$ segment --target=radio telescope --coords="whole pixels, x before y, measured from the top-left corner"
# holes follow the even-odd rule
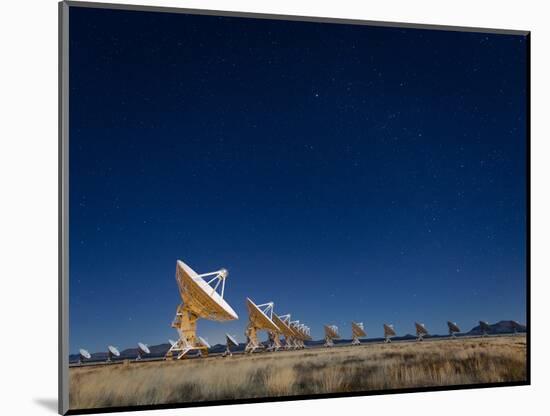
[[[335,325],[326,325],[324,326],[325,334],[325,342],[324,346],[326,347],[330,347],[334,346],[334,344],[333,340],[336,339],[340,338],[338,331],[338,327]]]
[[[491,330],[489,323],[485,321],[479,321],[480,329],[482,333],[482,337],[486,337]]]
[[[299,328],[300,326],[300,320],[295,320],[297,321],[293,321],[289,322],[289,326],[290,326],[294,334],[293,339],[292,337],[293,343],[293,348],[296,349],[300,349],[304,347],[303,343],[301,339],[302,335]]]
[[[290,349],[295,348],[294,338],[296,335],[294,331],[290,326],[290,319],[291,315],[289,314],[277,316],[275,313],[272,317],[273,318],[273,322],[277,325],[281,332],[284,337],[284,349]]]
[[[302,348],[306,348],[305,343],[305,341],[310,341],[312,338],[310,332],[311,331],[309,326],[304,326],[304,338],[302,344]]]
[[[150,354],[150,351],[148,347],[144,344],[140,342],[138,342],[138,354],[136,358],[136,361],[141,360],[143,355],[148,354]]]
[[[363,323],[360,323],[352,322],[352,345],[359,345],[360,343],[359,337],[363,337],[367,335],[364,329],[364,327]]]
[[[302,331],[303,325],[303,324],[299,323],[301,322],[297,320],[292,322],[291,321],[291,326],[295,334],[295,337],[294,337],[296,349],[301,349],[305,348],[304,341],[304,335]]]
[[[310,328],[308,327],[304,324],[297,324],[296,328],[299,334],[298,339],[298,348],[301,349],[305,348],[305,341],[307,340],[311,340],[310,332]]]
[[[120,352],[119,351],[116,347],[109,345],[108,348],[108,355],[107,362],[111,362],[115,357],[119,357],[120,356]]]
[[[81,364],[85,360],[87,360],[91,358],[91,354],[86,350],[84,349],[80,349],[79,352],[79,359],[78,363]]]
[[[173,346],[177,343],[171,339],[170,339],[168,340],[170,345]]]
[[[273,333],[278,334],[280,330],[272,319],[274,302],[268,302],[263,304],[257,305],[249,298],[247,298],[247,304],[249,315],[249,321],[245,331],[245,335],[247,339],[247,344],[245,348],[245,353],[253,353],[256,349],[260,348],[260,343],[258,340],[257,331],[262,330],[267,331],[270,337],[270,341],[275,342],[275,341],[271,339]],[[273,343],[269,348],[275,348]]]
[[[199,318],[217,321],[226,321],[239,319],[237,315],[224,298],[225,281],[228,275],[228,270],[222,269],[208,273],[198,274],[181,260],[177,260],[176,269],[176,277],[182,302],[177,308],[176,315],[171,326],[178,331],[179,337],[175,344],[168,351],[165,358],[172,358],[175,354],[177,359],[182,359],[190,350],[197,350],[207,356],[208,348],[196,333],[197,322]],[[212,277],[208,282],[204,277]]]
[[[384,333],[385,343],[391,343],[391,337],[396,336],[396,333],[392,324],[384,324]]]
[[[415,322],[416,336],[417,336],[416,341],[423,341],[424,336],[427,335],[428,335],[428,331],[425,326],[424,324]]]
[[[449,332],[449,336],[452,338],[456,338],[456,336],[455,334],[460,332],[460,329],[455,322],[447,321],[448,328]]]
[[[235,348],[236,347],[239,345],[235,338],[229,334],[226,333],[226,349],[224,353],[222,355],[223,357],[228,356],[232,356],[231,347]]]

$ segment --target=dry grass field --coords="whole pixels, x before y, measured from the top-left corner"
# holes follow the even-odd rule
[[[344,392],[498,382],[523,381],[526,377],[526,342],[524,336],[503,337],[428,341],[421,343],[414,342],[338,347],[330,349],[315,348],[307,350],[257,354],[250,356],[237,355],[230,358],[214,357],[203,359],[133,363],[122,365],[80,367],[70,369],[70,409],[189,402]]]

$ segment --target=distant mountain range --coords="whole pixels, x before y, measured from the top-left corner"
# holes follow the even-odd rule
[[[501,334],[514,333],[514,329],[516,325],[515,321],[503,320],[489,326],[488,334]],[[164,357],[170,347],[170,343],[166,343],[152,346],[149,346],[150,354],[145,355],[144,358],[157,358]],[[138,355],[138,347],[126,349],[120,352],[120,357],[116,357],[113,361],[119,361],[127,359],[135,359]],[[108,352],[97,352],[91,354],[91,358],[86,362],[105,361],[108,357]],[[470,331],[456,334],[456,337],[481,335],[482,331],[479,325],[472,328]],[[225,351],[226,347],[224,344],[215,344],[208,349],[209,353],[221,353]],[[391,337],[393,341],[408,340],[416,339],[416,336],[411,334],[405,334],[407,335]],[[306,346],[317,346],[325,344],[325,339],[304,342]],[[378,342],[383,341],[383,338],[369,338],[360,340],[363,343]],[[69,363],[77,363],[79,359],[79,354],[71,354],[69,357]],[[351,339],[335,339],[334,344],[347,344],[351,343]],[[246,344],[241,343],[236,347],[232,348],[232,351],[243,351]],[[526,332],[526,326],[519,324],[516,331],[522,333]],[[447,335],[434,335],[426,335],[425,338],[441,338],[449,336]]]

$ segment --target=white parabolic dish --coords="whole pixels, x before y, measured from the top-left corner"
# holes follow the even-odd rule
[[[428,332],[424,324],[420,323],[415,323],[415,325],[417,333],[422,334],[428,334]]]
[[[201,344],[206,347],[209,348],[210,348],[210,344],[203,338],[204,337],[198,336],[199,339]]]
[[[117,357],[120,356],[120,353],[116,347],[112,346],[108,346],[108,349],[109,351],[112,355]]]
[[[396,334],[395,330],[394,329],[393,325],[388,324],[384,324],[384,332],[386,336],[395,336]]]
[[[90,359],[91,358],[91,354],[86,350],[84,349],[80,349],[79,351],[80,355],[86,359]]]
[[[238,319],[237,315],[227,302],[217,293],[215,289],[186,264],[180,260],[177,260],[176,276],[181,296],[187,308],[191,310],[196,315],[206,319],[221,321],[233,320]]]
[[[138,346],[140,350],[146,354],[149,354],[150,352],[149,348],[144,344],[140,342],[138,342]]]
[[[275,314],[273,314],[273,321],[282,332],[284,335],[289,336],[294,336],[295,334],[293,330],[278,316]]]
[[[338,327],[334,325],[325,325],[325,331],[326,335],[332,338],[339,338],[338,329]]]
[[[261,329],[277,331],[278,332],[280,331],[276,324],[249,298],[247,298],[247,304],[249,312],[249,317],[256,327]]]
[[[352,322],[352,331],[353,335],[358,336],[366,336],[366,332],[364,331],[364,327],[362,323],[360,323]]]
[[[226,334],[226,338],[227,338],[229,344],[233,346],[238,346],[238,342],[236,341],[234,337],[233,338],[230,334]]]
[[[452,322],[448,321],[448,325],[450,330],[454,332],[460,332],[460,329],[455,322]]]

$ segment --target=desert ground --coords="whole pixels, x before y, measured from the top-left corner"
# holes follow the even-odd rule
[[[481,338],[446,339],[386,344],[365,344],[358,346],[341,346],[329,349],[321,348],[242,355],[224,358],[220,356],[176,361],[129,362],[121,364],[74,367],[69,369],[70,385],[70,409],[86,409],[116,406],[151,405],[157,404],[302,395],[452,385],[522,381],[526,379],[526,339],[524,335]]]

